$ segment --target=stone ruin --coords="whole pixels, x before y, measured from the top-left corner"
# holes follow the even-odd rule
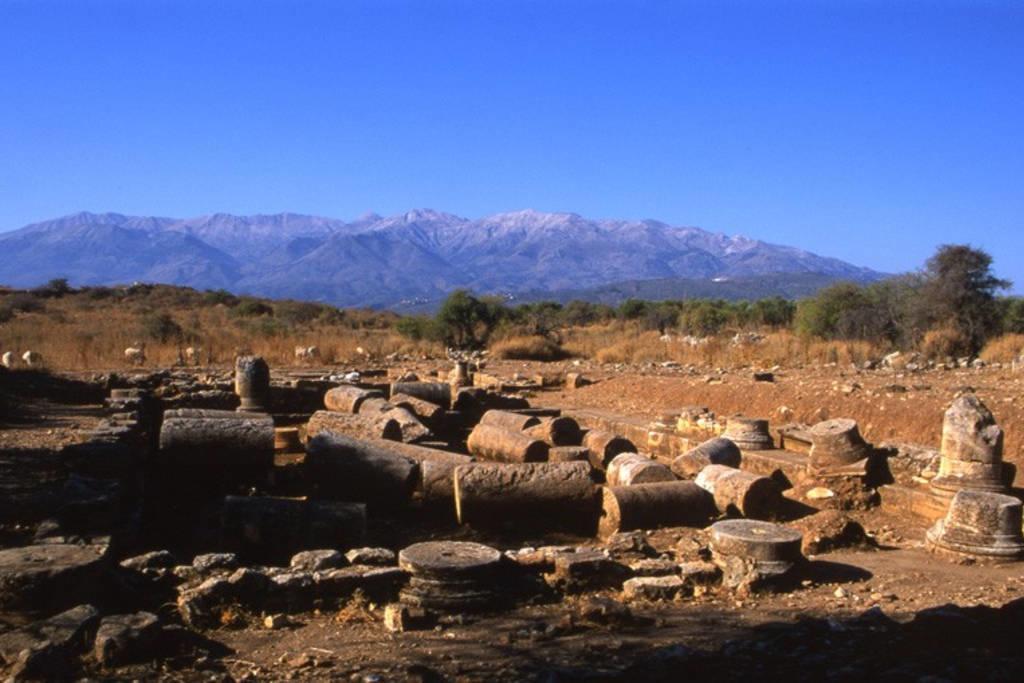
[[[70,477],[54,515],[40,520],[27,544],[0,551],[0,608],[23,613],[29,626],[0,635],[0,658],[17,677],[58,677],[85,646],[102,666],[115,666],[181,645],[184,630],[198,632],[223,625],[234,609],[273,616],[338,607],[362,595],[386,606],[384,626],[394,631],[429,627],[445,615],[497,611],[594,591],[619,590],[625,600],[661,600],[713,590],[737,591],[784,590],[798,584],[808,564],[804,552],[831,549],[819,537],[811,547],[795,520],[810,513],[881,504],[900,505],[929,517],[928,546],[946,555],[1005,561],[1022,556],[1021,502],[1007,493],[1008,474],[1002,463],[1002,432],[975,396],[959,397],[945,417],[941,452],[868,445],[851,419],[780,427],[773,436],[768,420],[735,416],[720,420],[704,408],[660,416],[652,423],[599,411],[538,408],[516,394],[516,383],[481,381],[462,364],[436,381],[385,381],[383,373],[361,372],[359,385],[308,377],[273,378],[262,358],[240,357],[232,378],[160,373],[109,391],[106,420],[87,442],[64,449]],[[703,528],[703,544],[670,555],[644,556],[644,532],[665,527]],[[554,533],[579,539],[573,546],[521,545]],[[454,539],[459,525],[487,537],[488,544]],[[586,384],[579,375],[567,378],[567,389]],[[159,610],[168,602],[177,608],[174,619]]]

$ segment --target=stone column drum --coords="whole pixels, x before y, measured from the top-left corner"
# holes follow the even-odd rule
[[[821,422],[813,426],[810,431],[812,445],[809,455],[808,467],[811,474],[818,474],[850,470],[860,465],[860,469],[864,469],[871,451],[870,447],[861,436],[857,423],[851,419],[834,419]]]
[[[235,359],[235,392],[240,399],[240,404],[237,410],[241,412],[266,412],[269,397],[270,385],[270,372],[267,363],[260,356],[241,356]]]
[[[931,486],[937,493],[949,496],[962,489],[1001,492],[1007,489],[1002,461],[1003,445],[1003,432],[986,406],[975,395],[965,395],[956,399],[945,414],[941,447],[941,457],[938,475],[931,481]]]
[[[1024,551],[1024,535],[1022,531],[1022,502],[1013,496],[981,491],[961,490],[953,498],[945,518],[938,521],[926,534],[927,545],[932,550],[947,554],[966,555],[979,559],[991,561],[1004,561],[1020,559]]]
[[[758,419],[739,416],[728,417],[726,428],[722,436],[731,440],[742,450],[769,450],[774,448],[774,442],[769,430],[769,422],[765,419]]]

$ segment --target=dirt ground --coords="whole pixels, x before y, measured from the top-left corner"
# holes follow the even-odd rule
[[[528,605],[494,615],[459,616],[430,629],[393,634],[383,629],[383,606],[356,602],[338,612],[292,615],[284,627],[264,628],[262,615],[242,614],[229,626],[206,632],[209,644],[186,655],[113,671],[86,670],[92,679],[224,680],[491,681],[678,680],[684,676],[707,675],[718,681],[783,676],[795,680],[907,680],[1018,680],[1024,661],[1024,563],[986,566],[951,562],[928,553],[923,546],[925,521],[878,508],[850,513],[865,529],[876,547],[813,556],[791,591],[739,597],[724,588],[670,602],[634,602],[608,613],[602,600],[622,601],[618,593],[590,594],[552,604]],[[787,420],[812,422],[829,417],[853,417],[869,441],[899,440],[939,445],[943,412],[954,396],[970,387],[987,403],[1006,432],[1006,461],[1024,463],[1024,376],[1004,370],[929,371],[911,374],[831,368],[776,369],[774,382],[755,382],[749,370],[714,372],[648,366],[616,370],[583,364],[494,363],[487,371],[503,377],[581,371],[596,383],[577,390],[547,390],[530,396],[535,405],[600,408],[647,418],[693,404],[706,406],[720,415],[739,413],[782,421],[782,406],[792,411]],[[47,395],[46,386],[23,389],[16,410],[0,418],[0,450],[51,452],[77,440],[101,418],[100,405]],[[704,533],[696,529],[670,528],[647,534],[653,548],[667,553]],[[601,545],[596,539],[577,539],[585,545]],[[503,550],[521,545],[496,541]],[[0,467],[5,476],[12,466],[4,460]]]

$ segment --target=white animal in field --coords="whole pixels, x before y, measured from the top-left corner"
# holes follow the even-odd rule
[[[316,346],[305,347],[301,346],[296,346],[294,352],[295,359],[301,361],[310,361],[319,360],[320,356],[320,349]]]
[[[131,364],[136,366],[140,366],[144,365],[146,361],[145,346],[146,345],[137,343],[134,345],[126,348],[124,351],[125,360]]]
[[[201,347],[190,347],[185,348],[184,355],[185,363],[188,365],[200,365],[203,351]]]
[[[13,352],[7,351],[0,358],[0,363],[4,367],[9,368],[13,368],[15,362]]]
[[[29,350],[22,355],[22,359],[25,364],[30,367],[38,365],[42,363],[42,356],[37,352]]]

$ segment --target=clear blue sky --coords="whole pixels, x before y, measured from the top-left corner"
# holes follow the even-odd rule
[[[246,213],[301,212],[349,218],[370,210],[385,214],[426,206],[471,217],[520,208],[573,211],[591,217],[653,218],[795,245],[886,271],[914,269],[942,242],[969,242],[992,251],[998,272],[1024,290],[1024,3],[1013,1],[630,2],[566,1],[285,2],[37,0],[0,0],[0,230],[81,210],[181,217],[216,212]]]

